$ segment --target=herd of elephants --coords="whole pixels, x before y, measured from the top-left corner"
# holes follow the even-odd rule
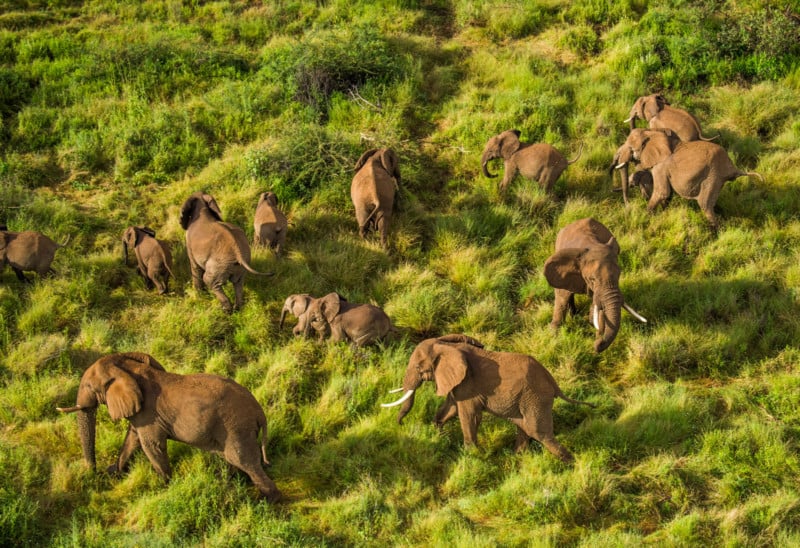
[[[247,389],[228,378],[207,374],[180,375],[168,372],[150,355],[131,352],[107,355],[94,362],[82,375],[75,405],[58,411],[77,412],[79,436],[85,461],[95,468],[95,415],[98,404],[105,403],[112,419],[126,418],[130,423],[120,454],[108,472],[122,472],[135,450],[142,449],[160,476],[168,480],[171,472],[165,447],[168,438],[222,455],[229,464],[247,473],[266,500],[279,500],[281,492],[265,473],[266,417],[259,403]],[[507,419],[517,426],[516,450],[524,449],[532,437],[565,463],[574,459],[553,435],[552,405],[556,397],[578,404],[587,404],[565,396],[550,373],[537,360],[524,354],[488,351],[474,338],[457,333],[423,340],[412,351],[398,400],[383,407],[400,406],[398,422],[412,409],[415,392],[424,381],[435,381],[437,395],[446,398],[433,419],[438,427],[458,415],[466,445],[474,445],[483,410]],[[620,171],[622,196],[627,205],[629,186],[638,186],[652,212],[675,194],[697,201],[713,230],[717,228],[714,206],[724,182],[746,175],[761,178],[760,174],[738,170],[722,147],[703,135],[695,116],[672,106],[659,94],[640,97],[629,112],[630,134],[614,155],[609,172]],[[619,288],[620,269],[617,260],[620,248],[609,229],[593,218],[582,219],[563,227],[557,235],[554,254],[545,261],[543,273],[556,294],[551,326],[558,329],[568,310],[575,314],[574,294],[586,294],[591,298],[590,317],[596,331],[595,352],[605,351],[618,334],[622,308],[641,321],[647,321],[626,304]],[[263,274],[250,266],[250,244],[243,229],[224,221],[215,199],[205,192],[195,192],[183,204],[180,215],[194,288],[211,290],[227,313],[242,307],[244,273]],[[362,346],[385,338],[396,330],[387,315],[378,306],[351,303],[335,292],[317,299],[305,293],[287,296],[280,316],[281,328],[288,314],[297,317],[294,335],[310,335],[312,328],[319,336]],[[401,179],[396,152],[386,148],[366,151],[357,162],[350,191],[361,236],[377,230],[384,248]],[[518,130],[508,130],[488,140],[481,159],[484,175],[494,177],[487,164],[498,157],[505,160],[501,191],[518,175],[536,181],[548,192],[569,163],[563,155],[550,145],[520,143]],[[21,282],[28,282],[24,271],[52,274],[51,263],[60,244],[35,231],[13,232],[0,225],[0,266],[9,264]],[[130,226],[123,234],[125,262],[131,247],[146,286],[166,294],[172,273],[170,248],[148,227]],[[279,256],[286,240],[287,221],[273,192],[263,192],[255,209],[253,245],[269,247]],[[228,281],[234,285],[234,303],[222,290]],[[637,118],[647,121],[648,128],[636,128]],[[629,177],[628,164],[636,166]]]

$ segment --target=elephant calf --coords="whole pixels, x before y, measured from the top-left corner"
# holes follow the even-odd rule
[[[568,308],[574,313],[576,309],[574,299],[575,293],[588,294],[592,299],[591,318],[597,332],[594,348],[596,352],[602,352],[613,342],[620,328],[621,309],[624,308],[642,322],[647,321],[625,303],[619,287],[620,270],[617,260],[620,249],[618,243],[606,226],[591,218],[584,218],[562,228],[557,236],[554,254],[545,261],[544,275],[550,285],[555,288],[555,300],[552,327],[557,330],[565,317]]]
[[[310,304],[314,298],[309,294],[292,294],[287,297],[284,303],[281,314],[279,325],[279,329],[282,329],[285,319],[288,314],[294,315],[299,321],[292,330],[294,335],[298,336],[306,333],[308,321],[307,316],[307,311]]]
[[[271,501],[279,500],[281,493],[264,471],[261,463],[269,464],[266,455],[266,417],[259,403],[249,391],[232,380],[215,375],[205,374],[180,375],[167,372],[153,357],[143,353],[122,353],[104,356],[92,364],[82,375],[75,407],[57,408],[62,413],[78,412],[78,428],[84,459],[92,469],[96,466],[95,448],[96,410],[99,404],[105,403],[112,420],[128,419],[129,428],[118,459],[108,472],[122,472],[134,452],[141,448],[159,475],[168,481],[171,475],[167,452],[167,439],[173,439],[223,456],[228,463],[247,473],[262,495]]]
[[[577,156],[572,160],[568,161],[560,152],[550,145],[545,143],[521,143],[519,139],[521,132],[515,129],[508,130],[490,138],[486,144],[481,159],[481,163],[484,175],[491,178],[497,177],[488,171],[488,161],[498,158],[504,158],[504,176],[500,184],[500,188],[503,192],[514,179],[518,173],[524,177],[538,182],[547,192],[551,191],[554,184],[566,167],[579,159],[583,148],[582,144]]]
[[[0,230],[0,266],[8,264],[21,282],[32,283],[23,273],[29,271],[35,272],[40,276],[56,273],[51,267],[56,251],[68,244],[69,238],[62,244],[58,244],[48,237],[38,232],[33,231],[13,232],[6,230]]]
[[[387,236],[393,213],[396,193],[398,192],[401,178],[397,154],[391,148],[370,149],[363,153],[357,162],[355,167],[356,173],[351,184],[351,199],[353,203],[361,237],[366,238],[367,233],[373,229],[380,233],[382,247],[386,249],[388,245]]]
[[[564,395],[552,375],[535,359],[524,354],[486,351],[480,342],[468,336],[459,334],[427,339],[418,344],[410,357],[402,388],[404,395],[395,402],[381,405],[388,407],[402,405],[398,417],[399,424],[413,406],[415,392],[424,381],[431,380],[435,382],[437,395],[447,397],[435,417],[435,424],[440,427],[448,420],[459,415],[465,445],[476,445],[477,433],[484,410],[509,420],[517,426],[516,451],[521,451],[531,438],[536,439],[549,451],[564,462],[571,462],[574,456],[556,440],[553,432],[552,407],[556,396],[569,402],[594,407],[591,403],[574,400]]]
[[[287,218],[284,214],[278,207],[277,197],[275,193],[271,192],[264,192],[260,196],[256,209],[254,217],[254,247],[264,246],[268,247],[274,251],[276,256],[280,256],[283,247],[285,243],[288,224]]]
[[[333,340],[337,342],[344,341],[350,341],[357,347],[367,345],[382,339],[395,330],[390,320],[383,310],[370,304],[353,304],[348,302],[337,293],[330,293],[324,297],[312,300],[308,306],[307,315],[306,334],[313,328],[318,334],[321,341],[329,329]]]
[[[176,278],[172,272],[172,258],[168,243],[155,239],[155,233],[151,228],[134,226],[126,229],[122,239],[124,264],[128,264],[128,249],[133,247],[137,262],[137,270],[144,280],[146,288],[151,289],[154,285],[158,290],[159,294],[167,294],[169,277]]]

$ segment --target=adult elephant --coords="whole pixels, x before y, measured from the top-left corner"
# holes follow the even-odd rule
[[[276,256],[280,256],[283,247],[285,243],[288,225],[287,219],[283,212],[278,208],[278,204],[277,195],[273,192],[270,191],[261,193],[254,216],[254,247],[261,246],[266,246],[273,250]]]
[[[672,130],[655,130],[639,128],[634,128],[630,132],[626,140],[617,150],[609,167],[609,173],[613,176],[615,170],[620,171],[621,186],[624,202],[628,205],[628,188],[630,183],[628,173],[628,163],[636,163],[636,171],[651,169],[656,164],[669,156],[681,141]]]
[[[437,395],[447,397],[437,412],[434,423],[438,426],[457,415],[460,420],[465,445],[469,446],[477,444],[477,432],[484,410],[509,420],[517,426],[516,451],[522,450],[531,438],[536,439],[549,451],[564,462],[571,462],[574,456],[555,439],[553,428],[552,407],[556,397],[578,404],[593,405],[589,403],[571,399],[564,395],[552,375],[535,359],[524,354],[486,351],[480,342],[466,335],[456,334],[423,340],[412,352],[403,382],[404,395],[397,401],[382,406],[387,407],[402,405],[398,417],[399,424],[413,407],[415,392],[424,381],[434,380]]]
[[[696,118],[685,110],[671,106],[661,94],[651,94],[651,95],[639,97],[632,106],[629,117],[624,121],[630,123],[630,130],[635,128],[637,119],[647,120],[650,129],[669,129],[675,132],[680,139],[685,142],[701,140],[706,141],[712,140],[718,137],[707,138],[702,135],[699,123]]]
[[[499,157],[504,159],[504,176],[500,183],[500,188],[503,192],[519,173],[524,177],[538,182],[549,193],[555,182],[567,166],[575,162],[580,158],[583,146],[582,142],[577,156],[572,160],[568,161],[560,152],[550,145],[545,143],[521,143],[519,139],[521,132],[515,129],[503,132],[490,138],[486,144],[481,157],[481,163],[483,172],[486,177],[493,178],[497,176],[488,171],[488,162]]]
[[[360,236],[365,239],[370,230],[377,230],[380,234],[382,248],[386,249],[388,245],[387,236],[393,213],[396,192],[398,191],[401,178],[397,154],[391,148],[382,148],[365,151],[357,162],[355,167],[356,173],[351,184],[351,198],[354,205]]]
[[[155,238],[155,231],[147,227],[137,226],[132,226],[127,228],[123,235],[122,241],[123,245],[123,259],[126,266],[128,262],[128,249],[133,248],[137,262],[137,270],[144,280],[146,288],[151,289],[154,285],[160,294],[167,294],[168,288],[169,276],[175,277],[172,271],[172,257],[168,244]]]
[[[557,330],[564,319],[568,309],[575,313],[574,294],[587,294],[592,298],[591,313],[592,323],[597,331],[594,346],[595,352],[603,352],[617,336],[620,327],[621,309],[624,308],[642,322],[647,321],[626,303],[619,288],[620,269],[617,260],[620,249],[618,243],[606,226],[592,218],[584,218],[562,228],[557,235],[554,254],[547,259],[544,266],[544,275],[548,282],[555,290],[555,298],[552,327]]]
[[[12,268],[19,281],[26,283],[32,283],[23,272],[36,272],[40,277],[55,273],[51,266],[57,250],[67,245],[69,238],[62,244],[58,244],[48,237],[36,231],[13,232],[8,230],[4,224],[0,233],[0,268],[7,264]]]
[[[759,173],[739,170],[733,163],[724,148],[717,144],[703,141],[679,143],[670,155],[658,162],[650,169],[652,190],[648,203],[648,211],[652,213],[660,205],[664,205],[673,191],[684,198],[697,200],[713,231],[719,227],[714,208],[724,183],[742,176],[754,176],[763,182],[763,178]],[[643,148],[647,146],[647,142],[633,149],[633,154],[641,156]]]
[[[332,340],[336,342],[349,341],[358,347],[370,344],[382,339],[395,330],[389,318],[382,309],[374,305],[349,303],[338,293],[333,292],[323,297],[311,300],[306,313],[306,334],[310,333],[312,327],[317,333],[321,341],[328,331]]]
[[[121,353],[104,356],[92,364],[82,376],[75,406],[57,409],[64,413],[78,412],[78,428],[84,460],[93,470],[96,466],[95,446],[96,426],[96,411],[99,404],[105,403],[112,420],[128,419],[129,428],[118,459],[107,471],[114,473],[123,471],[132,454],[140,447],[159,475],[167,481],[172,475],[167,453],[167,440],[171,439],[219,454],[229,463],[247,474],[265,498],[271,501],[279,500],[280,492],[272,480],[263,472],[262,463],[269,465],[266,455],[266,418],[260,405],[249,391],[232,380],[215,375],[204,374],[180,375],[166,372],[161,364],[145,353]]]
[[[222,221],[221,212],[215,200],[211,195],[201,192],[195,192],[184,203],[181,210],[180,224],[186,231],[186,248],[191,268],[193,287],[200,292],[206,287],[214,293],[225,312],[230,313],[234,310],[230,300],[222,289],[225,283],[229,281],[234,285],[235,295],[235,309],[240,309],[243,304],[243,288],[245,272],[261,275],[273,275],[254,270],[250,265],[250,247],[244,231],[237,226]]]

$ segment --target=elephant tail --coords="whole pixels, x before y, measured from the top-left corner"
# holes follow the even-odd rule
[[[363,227],[368,227],[373,218],[379,210],[380,209],[377,203],[374,207],[373,209],[365,220]]]
[[[720,133],[715,136],[711,137],[706,137],[701,134],[699,130],[698,131],[698,136],[700,140],[711,142],[709,141],[714,141],[720,137]]]
[[[573,399],[567,396],[558,388],[556,396],[570,403],[586,405],[593,408],[597,408],[595,404],[589,402],[578,400]]]
[[[747,172],[739,171],[739,172],[738,176],[742,176],[755,177],[762,183],[766,182],[765,181],[762,175],[756,172]]]
[[[579,149],[577,156],[573,159],[568,161],[567,162],[568,165],[572,164],[578,161],[578,160],[581,156],[584,145],[583,141],[581,141]]]
[[[263,276],[273,276],[275,272],[261,272],[254,269],[244,257],[241,252],[240,248],[236,247],[236,258],[238,263],[247,271],[253,274]]]

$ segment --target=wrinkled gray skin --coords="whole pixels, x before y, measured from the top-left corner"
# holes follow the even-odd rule
[[[659,206],[665,204],[673,191],[684,198],[696,200],[714,232],[718,227],[718,221],[714,212],[714,207],[724,183],[742,176],[754,176],[763,182],[763,177],[755,172],[746,172],[739,169],[734,165],[724,148],[717,144],[703,141],[692,141],[678,144],[672,154],[654,165],[650,171],[652,178],[652,194],[648,202],[648,210],[651,214]],[[641,148],[632,150],[635,156],[643,154]]]
[[[175,277],[172,271],[172,256],[167,243],[156,239],[154,231],[147,227],[132,226],[126,229],[122,239],[124,264],[128,264],[128,249],[133,248],[137,261],[137,270],[144,280],[147,290],[155,286],[160,294],[166,294],[169,290],[168,286],[169,276]]]
[[[80,438],[84,459],[93,470],[96,466],[95,450],[96,410],[99,404],[105,403],[112,420],[128,419],[129,427],[118,460],[107,469],[111,473],[122,472],[135,451],[141,447],[157,473],[168,482],[172,473],[167,453],[167,439],[176,440],[220,455],[229,463],[247,474],[265,498],[274,501],[280,499],[280,492],[272,480],[264,473],[262,462],[267,465],[266,450],[267,425],[264,413],[259,403],[247,389],[227,378],[206,374],[179,375],[167,372],[152,356],[141,353],[123,353],[104,356],[91,365],[82,376],[75,407],[57,409],[65,413],[77,412]]]
[[[22,272],[35,271],[39,276],[43,276],[56,273],[51,267],[56,251],[65,246],[67,242],[59,244],[42,234],[34,231],[12,232],[5,230],[0,230],[0,266],[9,265],[21,282],[32,283]]]
[[[564,462],[571,462],[574,456],[554,438],[552,408],[556,396],[574,404],[594,405],[571,399],[564,395],[552,375],[535,359],[524,354],[486,351],[480,342],[466,335],[454,334],[425,340],[418,344],[410,358],[403,382],[404,401],[397,417],[400,424],[413,406],[415,392],[424,381],[435,381],[437,395],[447,397],[436,413],[434,423],[439,427],[457,415],[460,421],[465,446],[477,445],[477,433],[484,410],[508,420],[517,426],[516,451],[523,450],[531,438],[536,439],[549,451]]]
[[[514,129],[505,131],[489,139],[485,146],[481,159],[482,170],[486,177],[493,178],[497,176],[488,171],[488,162],[497,158],[504,158],[504,176],[500,183],[500,188],[503,192],[519,173],[525,178],[537,181],[548,193],[566,167],[579,159],[582,151],[583,145],[574,159],[569,161],[557,150],[549,144],[542,143],[532,144],[522,144],[519,139],[521,131]]]
[[[659,94],[639,97],[634,104],[626,121],[630,123],[630,130],[635,128],[637,119],[647,120],[650,129],[668,129],[674,131],[681,141],[687,142],[700,140],[709,141],[718,137],[707,138],[703,136],[698,122],[694,116],[684,110],[670,106],[664,97]]]
[[[323,340],[326,333],[330,330],[330,337],[334,342],[349,341],[358,347],[370,344],[386,337],[394,329],[388,316],[378,307],[368,304],[353,304],[348,302],[337,293],[331,293],[321,298],[313,299],[309,305],[306,313],[307,317],[306,334],[313,328],[318,334],[319,339]]]
[[[628,164],[632,162],[636,164],[636,171],[651,169],[655,164],[664,160],[670,155],[681,141],[672,130],[656,130],[636,128],[631,130],[626,140],[617,150],[608,171],[613,175],[614,170],[619,170],[624,203],[628,205],[628,188],[632,183],[628,176]],[[639,177],[631,177],[638,181]],[[644,187],[642,189],[644,195]],[[649,198],[649,194],[645,197]]]
[[[292,315],[298,318],[298,322],[292,331],[295,336],[304,335],[307,330],[308,319],[306,313],[311,302],[314,298],[309,294],[292,294],[287,297],[284,303],[282,310],[279,324],[279,328],[282,329],[285,319],[287,315]]]
[[[351,199],[354,205],[360,236],[365,239],[369,231],[376,230],[380,233],[382,247],[386,249],[388,245],[388,230],[391,222],[395,201],[395,196],[398,191],[401,178],[399,167],[399,160],[395,152],[388,148],[369,150],[363,153],[355,165],[356,174],[351,182]]]
[[[590,314],[597,331],[593,349],[599,353],[607,348],[617,336],[620,326],[621,310],[624,305],[624,299],[619,287],[620,270],[617,260],[620,249],[616,240],[606,227],[594,219],[584,218],[562,228],[557,235],[554,254],[545,261],[544,275],[550,285],[555,288],[555,301],[551,328],[558,329],[565,317],[568,309],[576,313],[574,294],[588,294],[592,300]]]
[[[287,219],[283,212],[278,208],[277,196],[272,192],[265,192],[260,195],[254,217],[254,247],[265,246],[273,250],[276,256],[280,256],[285,243],[288,225]]]
[[[213,197],[202,192],[196,192],[190,196],[182,206],[180,224],[186,231],[186,248],[191,268],[193,287],[200,292],[206,287],[214,293],[225,312],[230,313],[243,305],[243,289],[245,272],[261,275],[273,275],[254,270],[250,265],[250,247],[244,231],[239,227],[222,221],[221,212]],[[235,295],[234,307],[222,288],[229,281],[234,285]]]

